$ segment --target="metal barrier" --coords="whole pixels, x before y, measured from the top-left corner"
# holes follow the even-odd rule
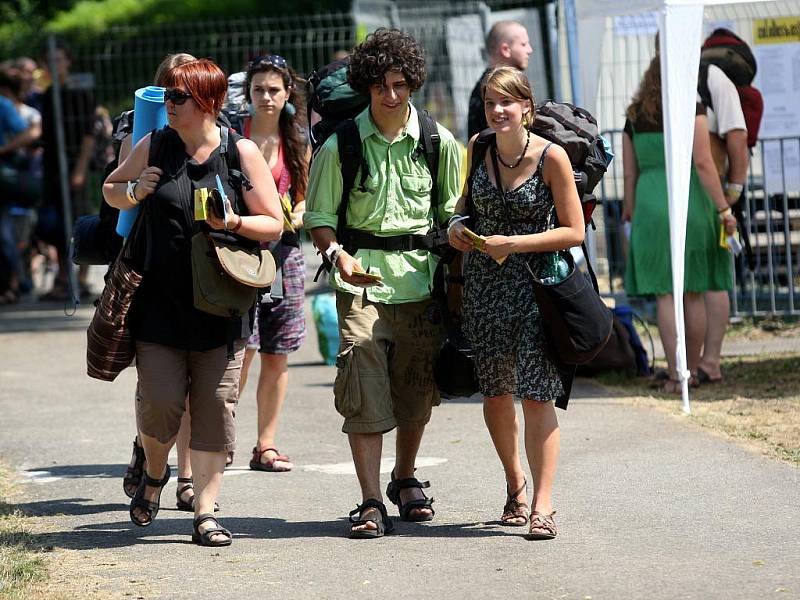
[[[798,169],[795,156],[800,155],[800,138],[759,139],[750,162],[747,190],[743,210],[744,222],[752,247],[754,267],[751,271],[744,251],[731,261],[735,287],[732,296],[731,312],[733,316],[757,316],[775,314],[798,316],[800,312],[800,211],[800,186],[796,185]],[[598,239],[598,254],[599,270],[607,277],[605,281],[607,293],[615,296],[624,294],[624,275],[627,246],[621,221],[623,191],[622,146],[622,130],[603,131],[617,156],[601,184],[600,193],[603,207]]]

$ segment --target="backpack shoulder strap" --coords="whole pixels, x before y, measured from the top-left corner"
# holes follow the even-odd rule
[[[363,190],[368,174],[368,168],[363,154],[361,140],[357,125],[354,119],[346,119],[336,128],[338,150],[341,164],[342,182],[342,194],[338,212],[337,231],[337,237],[342,236],[346,226],[346,216],[350,193],[354,187],[359,167],[362,171],[360,186]]]
[[[701,61],[699,69],[698,82],[698,91],[702,104],[708,108],[713,109],[713,106],[710,91],[708,84],[708,76],[709,62]]]
[[[232,188],[241,192],[245,190],[251,190],[253,186],[246,174],[241,169],[240,157],[237,146],[237,141],[242,138],[237,134],[231,135],[232,130],[226,127],[220,126],[220,154],[225,162],[228,169],[228,180]],[[242,202],[243,207],[246,211],[246,205]]]
[[[439,194],[438,176],[440,156],[441,138],[438,132],[436,121],[424,110],[418,110],[418,116],[420,135],[420,146],[421,152],[424,157],[432,178],[431,197],[430,199],[434,217],[434,222],[439,226],[438,212]]]
[[[473,144],[471,160],[470,166],[467,178],[467,201],[466,206],[467,214],[471,215],[473,211],[472,196],[472,189],[474,177],[477,169],[484,160],[489,147],[494,143],[496,134],[490,127],[479,133]]]

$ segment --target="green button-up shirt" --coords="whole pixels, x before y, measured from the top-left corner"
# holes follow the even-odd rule
[[[351,192],[346,216],[348,227],[383,236],[427,233],[434,225],[430,196],[432,178],[424,158],[411,159],[421,137],[416,108],[410,105],[410,114],[403,132],[391,142],[384,137],[373,122],[368,107],[355,118],[370,173],[362,192],[357,184]],[[382,284],[366,288],[369,301],[393,304],[419,301],[430,297],[433,276],[438,260],[435,255],[422,250],[389,252],[381,250],[360,249],[355,253],[365,270],[383,276]],[[343,185],[337,141],[335,133],[321,146],[313,160],[309,176],[304,223],[306,229],[325,227],[336,229]],[[441,141],[438,179],[440,223],[444,223],[452,213],[460,193],[461,148],[450,132],[437,123]],[[364,288],[344,283],[335,268],[331,273],[330,282],[335,289],[358,295],[363,293]]]

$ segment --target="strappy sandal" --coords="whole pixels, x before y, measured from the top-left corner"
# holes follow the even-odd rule
[[[411,500],[405,503],[401,502],[400,492],[405,489],[414,488],[425,489],[430,487],[429,481],[421,482],[414,477],[397,480],[392,470],[391,477],[391,482],[387,485],[386,494],[390,501],[397,506],[402,520],[412,522],[422,522],[431,521],[436,511],[432,508],[433,498],[425,497],[423,492],[423,498]],[[431,510],[431,515],[419,515],[412,517],[409,516],[412,510],[427,508]]]
[[[213,547],[217,547],[230,546],[232,542],[232,535],[230,531],[221,526],[213,514],[203,513],[194,518],[193,523],[193,531],[192,538],[193,542],[202,546]],[[199,528],[205,522],[212,521],[214,525],[207,528],[201,533]]]
[[[519,489],[512,493],[507,485],[507,498],[506,503],[503,509],[503,513],[500,519],[503,525],[512,526],[524,526],[528,524],[530,512],[527,504],[519,501],[518,498],[521,493],[527,489],[527,479],[525,479],[523,484]],[[525,519],[521,522],[514,522],[513,519]]]
[[[233,465],[234,459],[234,451],[228,451],[226,455],[226,459],[225,468],[227,468]]]
[[[196,497],[193,493],[189,500],[190,501],[183,500],[183,494],[190,490],[193,490],[193,478],[178,477],[177,480],[178,486],[176,490],[176,506],[178,510],[189,512],[194,512],[195,499]],[[214,511],[217,512],[221,509],[216,501],[214,504]],[[186,485],[181,486],[182,483]]]
[[[130,504],[129,514],[132,522],[137,525],[142,527],[146,527],[152,524],[159,511],[161,494],[164,487],[170,479],[171,471],[169,465],[166,465],[165,473],[162,479],[158,480],[151,478],[145,471],[141,482]],[[146,486],[159,488],[157,500],[154,501],[146,500],[144,496]],[[134,512],[135,508],[140,508],[146,512],[149,519],[143,522],[136,518]]]
[[[128,464],[123,480],[123,491],[128,498],[133,498],[139,486],[144,471],[145,455],[143,447],[138,445],[138,435],[133,442],[133,450],[132,459],[133,465]],[[130,493],[129,488],[132,488],[134,491]]]
[[[279,462],[291,463],[289,457],[281,454],[276,448],[272,447],[259,450],[256,446],[253,449],[253,455],[249,463],[250,469],[258,471],[271,472],[287,472],[291,471],[291,467],[276,467],[274,463]],[[262,455],[268,451],[272,451],[276,453],[276,456],[272,459],[267,460],[267,462],[261,462]]]
[[[553,517],[556,513],[556,511],[546,514],[535,511],[531,514],[529,532],[524,537],[528,540],[546,540],[555,538],[557,534],[557,529]]]
[[[365,501],[348,514],[351,525],[349,536],[352,539],[369,539],[378,538],[391,533],[395,529],[392,521],[388,516],[386,506],[377,499],[371,498]],[[379,518],[366,519],[360,518],[361,514],[371,508],[377,509],[379,513]],[[353,527],[367,524],[368,523],[374,523],[377,529],[372,529],[354,530]]]

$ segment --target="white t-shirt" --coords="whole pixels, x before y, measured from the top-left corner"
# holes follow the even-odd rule
[[[707,82],[713,108],[708,107],[707,114],[709,131],[723,138],[730,130],[747,130],[739,96],[736,87],[720,68],[714,65],[709,65],[707,73]]]

